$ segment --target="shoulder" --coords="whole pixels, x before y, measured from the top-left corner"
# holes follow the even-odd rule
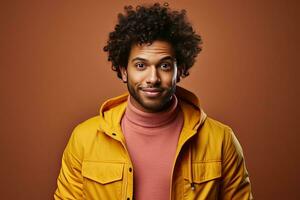
[[[240,146],[238,141],[234,133],[233,129],[229,126],[219,121],[209,117],[206,118],[206,119],[199,130],[199,134],[198,139],[204,141],[212,146],[221,148],[220,149],[220,150],[225,148],[226,149],[233,145],[239,147]]]
[[[242,156],[242,149],[231,127],[217,120],[207,117],[203,123],[198,130],[198,133],[196,137],[194,137],[194,141],[197,147],[200,157],[204,160],[224,160],[225,157],[229,157],[234,154],[240,157]]]
[[[71,138],[72,139],[84,144],[85,143],[89,141],[90,139],[94,138],[99,128],[100,124],[100,116],[94,116],[82,122],[75,127],[72,133]]]
[[[100,116],[95,116],[93,117],[92,117],[82,122],[76,126],[74,130],[75,130],[82,133],[91,131],[92,130],[97,130],[99,126],[100,120]]]
[[[98,130],[100,117],[99,116],[95,116],[95,117],[90,118],[77,125],[72,132],[66,148],[64,151],[69,152],[79,159],[80,159],[80,161],[83,156],[83,152],[85,148],[85,146],[89,145],[93,141],[97,134]]]
[[[205,122],[204,126],[206,126],[206,133],[209,135],[206,137],[210,138],[210,141],[217,141],[221,148],[223,153],[232,153],[239,154],[240,157],[244,156],[243,155],[243,151],[241,146],[234,132],[231,127],[216,120],[208,117]]]
[[[233,131],[231,127],[221,122],[210,117],[207,117],[202,127],[205,131],[205,132],[213,137],[217,137],[225,139],[226,138],[231,137],[231,136],[233,133]]]

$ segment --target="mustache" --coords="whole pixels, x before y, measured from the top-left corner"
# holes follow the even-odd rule
[[[138,89],[146,91],[144,90],[148,91],[146,90],[150,91],[149,90],[153,91],[157,91],[160,92],[164,90],[164,88],[155,86],[139,86]]]

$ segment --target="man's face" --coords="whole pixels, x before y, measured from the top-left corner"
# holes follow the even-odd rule
[[[122,77],[123,81],[127,81],[128,90],[131,96],[132,96],[131,101],[134,106],[146,112],[157,112],[162,110],[167,107],[175,91],[177,76],[177,67],[174,53],[170,43],[163,41],[154,41],[151,45],[147,44],[139,45],[136,44],[131,47],[130,55],[129,56],[127,69],[121,68]]]

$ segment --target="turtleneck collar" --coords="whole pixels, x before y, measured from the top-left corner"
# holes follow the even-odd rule
[[[132,98],[129,94],[128,101],[127,99],[128,104],[126,109],[125,116],[128,121],[138,126],[144,127],[147,128],[157,128],[161,127],[170,123],[175,119],[177,115],[179,110],[178,105],[178,101],[176,95],[173,95],[172,101],[168,109],[165,110],[160,112],[152,113],[145,112],[140,110],[134,106],[131,102],[130,98]]]

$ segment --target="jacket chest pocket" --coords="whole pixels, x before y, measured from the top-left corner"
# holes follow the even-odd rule
[[[222,168],[221,167],[221,161],[209,161],[207,162],[193,162],[190,168],[188,167],[184,171],[183,175],[184,179],[184,199],[211,200],[213,200],[218,199],[219,185],[220,184],[221,172]]]
[[[121,199],[123,194],[122,193],[124,185],[123,182],[123,172],[124,164],[122,163],[97,162],[83,161],[82,166],[82,170],[84,193],[85,199],[91,199],[95,200],[100,199]]]

